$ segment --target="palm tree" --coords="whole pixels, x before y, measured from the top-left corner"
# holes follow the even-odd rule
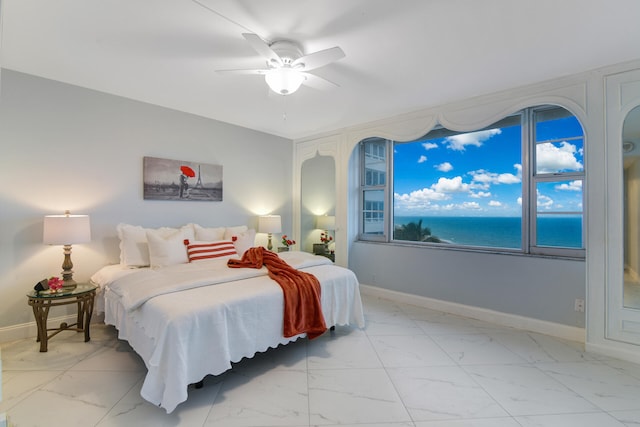
[[[442,241],[437,237],[431,235],[431,230],[427,227],[422,227],[422,218],[416,223],[412,222],[395,227],[394,234],[394,239],[401,240],[425,242],[442,243]]]

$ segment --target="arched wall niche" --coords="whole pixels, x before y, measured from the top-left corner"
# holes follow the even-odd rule
[[[329,136],[314,140],[298,143],[295,148],[296,170],[299,172],[294,175],[294,183],[293,222],[294,238],[298,244],[296,249],[312,253],[313,243],[319,243],[319,236],[320,232],[316,227],[315,220],[317,215],[326,214],[336,215],[336,158],[338,150],[338,136]]]
[[[623,161],[623,238],[624,268],[623,307],[631,309],[640,310],[640,105],[633,108],[624,118],[621,141]]]
[[[315,157],[307,159],[303,162],[301,169],[300,227],[300,236],[299,249],[306,252],[313,252],[313,243],[320,243],[320,230],[317,225],[317,217],[324,215],[335,216],[336,194],[336,170],[334,156],[323,156],[318,153]],[[334,230],[328,232],[333,235]]]

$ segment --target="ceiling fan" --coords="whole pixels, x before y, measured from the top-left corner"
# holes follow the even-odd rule
[[[259,75],[264,75],[267,84],[273,91],[281,95],[288,95],[294,93],[303,84],[310,87],[323,90],[333,88],[339,85],[308,72],[344,58],[345,54],[339,46],[304,55],[302,50],[298,44],[289,40],[277,40],[269,44],[253,33],[242,33],[243,37],[247,40],[256,52],[266,59],[266,68],[260,69],[217,70],[217,73]]]

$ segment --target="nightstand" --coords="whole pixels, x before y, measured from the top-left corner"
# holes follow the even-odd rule
[[[76,288],[67,291],[53,292],[51,290],[41,291],[32,291],[27,294],[28,300],[28,304],[32,307],[37,326],[37,342],[40,342],[40,352],[47,352],[48,339],[65,330],[71,330],[84,333],[86,343],[90,340],[90,323],[93,310],[96,291],[97,287],[90,284],[78,284]],[[56,306],[70,305],[68,304],[77,304],[77,322],[73,324],[61,323],[58,328],[47,328],[47,320],[50,308]],[[53,331],[50,335],[47,333]]]
[[[324,256],[328,258],[332,261],[335,262],[335,255],[332,251],[331,253],[328,249],[328,246],[322,243],[318,244],[313,244],[313,253],[316,255]]]

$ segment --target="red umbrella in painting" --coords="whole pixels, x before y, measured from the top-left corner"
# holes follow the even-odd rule
[[[196,175],[194,171],[191,167],[184,165],[180,167],[181,172],[185,175],[192,178]]]

